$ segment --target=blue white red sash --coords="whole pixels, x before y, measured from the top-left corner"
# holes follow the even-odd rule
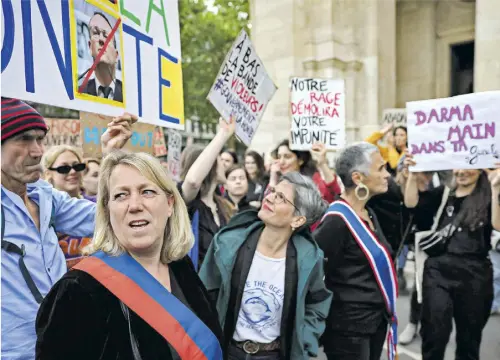
[[[167,340],[170,345],[174,348],[182,359],[189,360],[223,360],[222,351],[218,339],[206,325],[189,309],[166,289],[137,262],[127,254],[112,256],[99,252],[90,257],[83,260],[72,268],[87,272],[104,286]]]
[[[397,351],[397,330],[396,301],[398,294],[398,289],[397,278],[394,264],[386,248],[381,244],[368,226],[363,222],[346,201],[336,201],[331,204],[322,220],[327,216],[336,215],[341,217],[345,222],[354,238],[365,255],[372,269],[386,304],[388,312],[391,316],[391,322],[387,338],[388,346],[388,356],[389,360],[393,360],[398,358]]]

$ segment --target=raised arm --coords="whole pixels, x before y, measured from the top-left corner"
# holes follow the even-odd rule
[[[417,179],[416,173],[412,172],[409,172],[404,193],[404,203],[407,208],[415,208],[419,201],[419,195]],[[416,162],[413,160],[413,156],[407,152],[404,162],[404,167],[408,168],[408,170],[410,166],[415,166]]]
[[[489,179],[491,184],[492,198],[492,216],[491,223],[492,221],[492,226],[495,230],[500,231],[500,168],[493,171],[488,171]],[[500,167],[500,163],[495,166]]]
[[[221,118],[219,121],[219,129],[217,133],[210,143],[203,151],[188,171],[182,185],[182,194],[185,202],[188,203],[195,199],[201,187],[203,181],[209,173],[218,156],[225,144],[234,133],[235,129],[235,121],[232,117],[229,124]]]

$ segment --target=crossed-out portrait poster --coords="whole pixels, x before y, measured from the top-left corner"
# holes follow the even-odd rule
[[[53,0],[47,1],[26,0],[20,1],[4,0],[1,8],[4,33],[2,47],[2,95],[45,104],[111,116],[121,115],[124,111],[139,115],[141,121],[159,126],[184,130],[184,115],[178,6],[178,0],[137,1],[133,0]]]

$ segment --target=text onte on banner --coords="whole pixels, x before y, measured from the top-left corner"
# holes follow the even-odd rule
[[[141,121],[160,126],[180,129],[184,129],[184,115],[178,6],[177,0],[24,0],[2,0],[3,38],[1,57],[2,95],[40,103],[112,116],[120,115],[125,111],[138,115]]]

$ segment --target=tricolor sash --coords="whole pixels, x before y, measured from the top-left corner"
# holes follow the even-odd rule
[[[396,301],[398,294],[398,289],[397,278],[394,264],[387,250],[378,240],[371,230],[345,201],[338,200],[332,203],[323,217],[322,222],[326,216],[335,215],[340,216],[348,227],[355,240],[365,255],[372,269],[379,287],[383,296],[388,311],[391,317],[391,322],[387,338],[388,348],[388,356],[389,360],[397,359],[397,330]]]
[[[130,255],[110,256],[101,251],[83,260],[73,267],[89,274],[98,281],[167,340],[170,345],[174,348],[182,359],[189,360],[223,360],[222,351],[218,339],[212,332],[197,316],[172,294],[151,275],[134,259]]]

